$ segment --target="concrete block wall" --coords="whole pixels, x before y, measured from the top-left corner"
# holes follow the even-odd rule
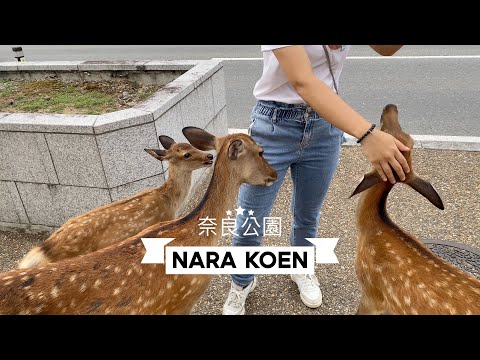
[[[98,78],[108,78],[115,71],[135,71],[138,78],[148,78],[150,71],[155,71],[155,78],[167,79],[173,75],[159,76],[160,72],[181,74],[146,100],[130,109],[99,115],[79,115],[0,113],[0,227],[56,228],[70,218],[113,201],[121,199],[148,188],[160,186],[168,175],[168,167],[146,153],[143,148],[161,148],[157,136],[164,134],[172,137],[178,142],[186,142],[181,130],[184,126],[197,126],[218,135],[228,134],[224,74],[221,62],[212,60],[183,61],[120,62],[66,62],[4,63],[0,63],[0,78],[13,78],[14,73],[23,78],[40,78],[42,74],[63,76],[68,73],[70,77],[87,70]],[[209,174],[209,170],[204,169],[194,172],[192,189]]]

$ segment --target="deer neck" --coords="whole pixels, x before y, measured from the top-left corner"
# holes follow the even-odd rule
[[[357,226],[360,235],[367,235],[371,232],[378,232],[380,227],[390,226],[394,225],[387,213],[386,206],[386,202],[388,195],[393,187],[392,183],[386,182],[382,182],[375,185],[361,194],[357,208]]]
[[[241,183],[233,175],[229,168],[227,167],[222,169],[216,168],[204,199],[204,206],[199,215],[206,215],[220,219],[225,217],[225,212],[231,208],[234,204],[235,198],[237,196]]]
[[[165,196],[169,197],[176,201],[183,202],[187,195],[190,189],[191,183],[192,174],[193,170],[185,169],[176,166],[170,163],[169,170],[169,175],[167,180],[162,189]]]
[[[189,229],[189,234],[188,239],[184,239],[191,245],[210,246],[217,243],[222,234],[222,219],[227,217],[225,211],[233,209],[235,199],[238,193],[241,183],[228,164],[219,157],[216,162],[211,181],[204,197],[194,210],[190,214],[176,222],[175,226],[179,229]],[[215,221],[216,225],[215,234],[210,230],[208,234],[199,235],[201,231],[199,225],[202,219],[208,218]]]

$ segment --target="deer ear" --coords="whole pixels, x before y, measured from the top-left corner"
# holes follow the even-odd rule
[[[170,149],[170,147],[176,142],[171,137],[164,135],[160,135],[159,138],[159,140],[162,145],[166,150]]]
[[[360,193],[377,184],[382,181],[376,171],[372,171],[372,172],[365,174],[359,185],[356,188],[349,198],[350,198]]]
[[[241,152],[243,151],[244,145],[243,141],[236,139],[238,140],[234,140],[229,146],[228,151],[228,156],[230,160],[236,160]]]
[[[206,151],[209,150],[215,150],[215,136],[202,129],[195,127],[186,127],[182,129],[182,132],[189,142],[195,147],[200,150]]]
[[[161,161],[164,160],[167,154],[167,151],[158,149],[144,149],[146,152],[155,158]]]
[[[424,180],[416,175],[414,175],[406,184],[408,185],[418,192],[431,202],[433,205],[442,210],[444,210],[444,206],[442,200],[440,196],[433,186],[428,181]]]

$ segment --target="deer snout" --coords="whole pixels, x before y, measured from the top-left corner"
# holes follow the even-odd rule
[[[205,166],[209,167],[213,164],[213,160],[214,158],[213,154],[209,154],[205,157],[207,157],[207,159],[204,163]]]
[[[381,130],[389,133],[394,136],[398,138],[398,134],[403,133],[399,122],[398,115],[398,109],[396,105],[392,104],[387,104],[384,108],[382,113],[380,122],[381,126]]]
[[[388,104],[384,107],[383,112],[385,112],[391,108],[398,112],[398,109],[396,105],[392,104]]]
[[[269,186],[273,185],[274,182],[277,178],[277,173],[274,169],[274,172],[269,176],[267,178],[265,182],[266,187],[267,186]]]

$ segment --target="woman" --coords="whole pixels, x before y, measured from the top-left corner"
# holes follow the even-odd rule
[[[378,172],[383,180],[395,183],[394,170],[401,180],[405,180],[405,174],[410,171],[407,163],[401,152],[409,149],[392,136],[374,128],[371,123],[356,112],[337,95],[337,85],[350,45],[263,45],[263,74],[253,90],[257,103],[253,110],[249,133],[264,150],[264,157],[277,171],[278,177],[275,183],[269,187],[242,185],[239,194],[238,206],[253,211],[256,219],[268,217],[287,170],[291,169],[293,187],[291,204],[293,220],[290,240],[291,246],[312,246],[305,238],[317,237],[321,207],[339,161],[341,143],[345,132],[359,139],[364,154]],[[256,286],[256,278],[252,275],[233,275],[231,288],[223,308],[223,314],[244,314],[246,297]],[[301,299],[306,306],[316,308],[322,304],[322,295],[319,283],[315,275],[291,275],[292,280],[298,285]],[[250,215],[246,212],[237,216],[237,227],[233,242],[234,246],[257,246],[261,244],[263,233],[244,231]],[[380,55],[393,55],[402,45],[370,45]]]

